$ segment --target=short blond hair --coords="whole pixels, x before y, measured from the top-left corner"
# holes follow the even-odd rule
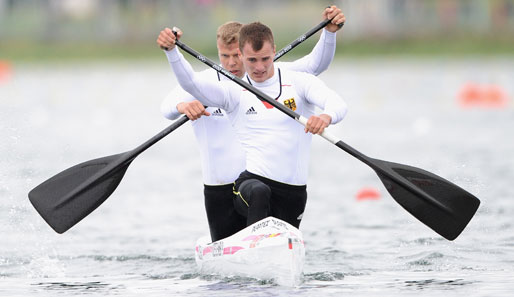
[[[217,40],[221,40],[224,44],[228,45],[238,41],[239,39],[239,33],[240,29],[243,25],[241,23],[233,21],[230,21],[220,26],[217,31]]]

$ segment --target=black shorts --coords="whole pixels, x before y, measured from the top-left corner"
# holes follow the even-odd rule
[[[234,200],[235,196],[233,192],[233,184],[216,186],[204,185],[204,202],[212,241],[216,241],[230,236],[246,227],[246,218],[237,213],[234,207]]]
[[[306,185],[291,185],[282,183],[245,171],[240,174],[235,183],[235,191],[237,194],[234,203],[236,210],[243,216],[248,218],[248,224],[252,223],[267,216],[272,216],[281,219],[298,228],[302,219],[307,200],[307,196]],[[269,194],[269,201],[262,201],[255,204],[254,199],[261,199]],[[259,209],[252,213],[253,203]],[[252,196],[252,192],[258,194]]]

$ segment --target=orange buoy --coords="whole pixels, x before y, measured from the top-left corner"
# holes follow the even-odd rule
[[[489,85],[484,89],[483,100],[484,106],[493,107],[503,107],[507,105],[507,97],[506,93],[503,89],[496,85]]]
[[[482,85],[474,83],[468,83],[461,88],[458,97],[459,105],[462,107],[500,108],[502,108],[506,106],[508,102],[508,97],[506,93],[500,86],[496,85]]]
[[[0,60],[0,83],[5,82],[7,82],[11,77],[12,71],[11,64],[7,61],[3,60]]]
[[[377,189],[370,187],[363,187],[365,188],[361,188],[356,194],[356,198],[358,201],[369,200],[378,200],[381,198],[381,194],[380,193]]]
[[[480,102],[481,92],[480,87],[476,84],[472,83],[468,83],[462,87],[459,96],[459,102],[461,106],[471,106],[476,104]]]

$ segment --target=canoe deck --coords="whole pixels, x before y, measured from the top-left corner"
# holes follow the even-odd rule
[[[268,217],[250,226],[227,238],[211,243],[208,236],[200,238],[197,242],[195,250],[195,258],[200,273],[209,274],[216,274],[224,276],[241,276],[262,279],[270,279],[280,285],[293,286],[300,284],[302,280],[305,251],[302,233],[298,229],[284,221],[273,217]]]

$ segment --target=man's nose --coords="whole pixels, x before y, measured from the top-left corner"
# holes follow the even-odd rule
[[[258,61],[258,62],[255,63],[255,69],[258,71],[263,71],[265,68],[265,66],[263,62]]]

